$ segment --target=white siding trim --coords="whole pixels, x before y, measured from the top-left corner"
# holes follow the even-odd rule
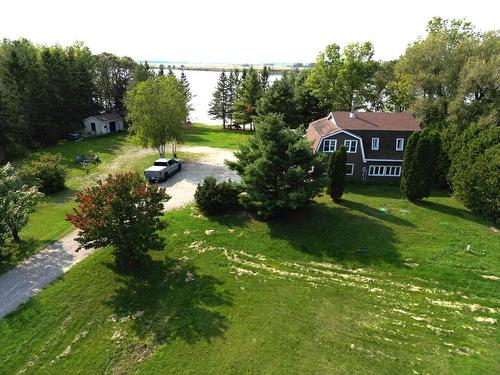
[[[366,159],[366,161],[381,162],[403,162],[403,160],[395,159]]]
[[[371,150],[374,151],[378,151],[379,149],[380,138],[378,137],[372,137],[371,140]],[[374,140],[376,140],[376,149],[374,146]]]

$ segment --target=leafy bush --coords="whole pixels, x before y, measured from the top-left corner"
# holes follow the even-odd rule
[[[451,169],[450,170],[450,178],[454,195],[458,198],[469,208],[494,221],[500,225],[500,128],[494,126],[487,128],[482,128],[479,126],[471,126],[462,136],[462,146],[459,152],[454,155]]]
[[[124,173],[126,174],[109,175],[104,181],[98,181],[96,185],[87,188],[76,195],[77,206],[72,214],[68,214],[66,219],[79,229],[77,240],[83,248],[97,248],[107,246],[112,246],[117,268],[121,270],[130,270],[143,260],[148,250],[161,250],[164,246],[164,239],[158,235],[157,231],[165,228],[165,223],[159,219],[163,211],[163,202],[170,198],[164,190],[155,185],[146,184],[141,176],[135,173]]]
[[[225,181],[218,183],[214,177],[210,176],[204,179],[203,183],[198,185],[195,194],[195,200],[199,208],[206,213],[220,213],[234,208],[238,206],[238,200],[241,189],[240,185],[230,181]]]
[[[294,210],[302,206],[319,193],[324,186],[325,163],[321,153],[314,154],[310,142],[302,136],[302,132],[295,129],[291,129],[285,124],[281,115],[275,114],[269,114],[257,118],[255,135],[235,153],[237,161],[226,161],[227,165],[241,176],[244,191],[246,192],[244,205],[250,208],[256,209],[258,214],[265,217],[278,214],[286,210]]]
[[[328,180],[327,191],[333,201],[338,202],[343,195],[345,178],[346,174],[346,149],[343,145],[338,150],[332,153],[329,160],[327,176],[328,176]]]
[[[5,228],[9,228],[13,238],[16,242],[20,242],[19,232],[27,223],[30,215],[35,209],[37,203],[43,194],[39,192],[37,187],[24,184],[22,179],[12,166],[9,163],[0,168],[0,245],[2,244],[5,234]]]
[[[65,179],[67,174],[67,170],[62,163],[62,154],[56,154],[42,153],[38,159],[29,162],[21,168],[20,172],[25,182],[31,185],[38,185],[40,191],[46,194],[49,194],[61,191],[65,188]]]

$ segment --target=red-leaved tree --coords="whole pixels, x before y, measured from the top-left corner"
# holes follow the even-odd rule
[[[137,173],[127,173],[123,174],[110,175],[105,179],[77,194],[75,199],[79,206],[65,218],[79,229],[77,240],[82,248],[98,248],[111,245],[117,268],[127,270],[141,262],[148,250],[161,250],[164,246],[164,239],[158,235],[157,231],[165,228],[165,223],[159,219],[163,210],[163,203],[170,198],[164,190],[154,185],[148,185]]]

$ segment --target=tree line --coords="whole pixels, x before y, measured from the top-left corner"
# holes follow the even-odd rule
[[[374,59],[374,46],[369,42],[349,44],[342,49],[338,44],[328,45],[319,55],[311,68],[285,74],[266,87],[257,84],[259,74],[253,70],[235,84],[222,72],[211,105],[211,114],[225,123],[240,124],[244,122],[253,124],[257,117],[272,113],[281,114],[287,126],[295,128],[325,116],[330,111],[409,111],[418,119],[424,132],[415,161],[408,161],[408,165],[425,165],[418,172],[428,184],[448,189],[468,207],[495,221],[499,221],[500,201],[500,95],[500,40],[498,31],[479,32],[472,24],[464,20],[447,20],[437,17],[428,22],[425,36],[411,43],[399,59],[392,61],[378,61]],[[433,164],[421,152],[428,139],[436,153]],[[420,186],[417,196],[425,197],[431,188]],[[419,158],[426,162],[419,163]]]
[[[123,114],[125,110],[124,99],[127,90],[150,77],[163,74],[163,68],[156,73],[147,63],[136,63],[132,58],[118,56],[108,53],[93,55],[89,49],[80,42],[67,47],[36,45],[25,39],[13,40],[4,39],[0,44],[0,163],[10,160],[23,154],[25,150],[53,144],[70,132],[81,128],[83,118],[97,113],[118,111]],[[185,74],[181,78],[185,93],[190,96],[189,87]],[[170,69],[168,74],[173,74]]]

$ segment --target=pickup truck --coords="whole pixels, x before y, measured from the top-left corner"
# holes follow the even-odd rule
[[[149,182],[155,182],[165,181],[168,177],[173,175],[181,170],[181,161],[177,159],[172,159],[162,158],[155,161],[153,165],[145,170],[144,174],[146,178]]]

